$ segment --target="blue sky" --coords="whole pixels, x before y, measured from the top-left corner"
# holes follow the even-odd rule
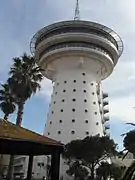
[[[135,106],[135,63],[134,59],[135,55],[134,45],[135,37],[135,12],[134,10],[135,4],[134,0],[122,1],[124,0],[80,0],[80,10],[82,19],[98,22],[108,26],[116,31],[121,36],[124,43],[124,52],[117,65],[114,72],[108,79],[103,82],[104,91],[109,92],[110,126],[110,135],[118,142],[120,147],[122,146],[122,141],[121,134],[132,128],[124,123],[129,122],[135,122],[135,109],[132,108]],[[53,0],[0,0],[0,52],[1,56],[0,75],[0,83],[4,83],[8,75],[9,68],[12,63],[12,57],[20,56],[25,52],[30,53],[29,48],[30,40],[36,31],[43,27],[56,21],[73,19],[74,14],[75,0],[57,0],[57,2]],[[48,108],[48,104],[50,100],[51,86],[51,82],[45,79],[42,83],[42,87],[41,92],[37,93],[34,97],[26,103],[23,121],[23,126],[38,132],[43,133]],[[12,121],[15,121],[16,114],[10,117]],[[1,111],[0,114],[2,116]]]

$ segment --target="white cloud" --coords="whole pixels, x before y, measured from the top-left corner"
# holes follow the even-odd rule
[[[52,84],[52,82],[46,78],[45,77],[41,84],[41,89],[38,94],[39,95],[41,96],[39,97],[44,97],[46,101],[47,99],[49,102],[52,92],[52,87],[53,89]]]
[[[112,93],[119,91],[124,91],[124,93],[126,89],[129,88],[134,85],[135,71],[135,62],[130,61],[132,62],[129,63],[128,61],[123,61],[123,63],[121,58],[120,60],[121,62],[118,63],[115,68],[111,76],[109,77],[104,81],[103,81],[105,89],[111,93]]]
[[[135,123],[135,107],[134,109],[135,105],[135,96],[131,96],[133,95],[125,97],[124,98],[112,99],[110,97],[110,115],[112,119],[114,119],[112,118],[118,119],[125,122],[131,122]]]

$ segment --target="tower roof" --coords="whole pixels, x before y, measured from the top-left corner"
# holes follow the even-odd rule
[[[95,22],[80,20],[71,20],[69,21],[63,21],[55,23],[54,23],[43,28],[36,33],[33,37],[30,43],[30,49],[32,54],[34,55],[36,46],[40,40],[42,40],[45,38],[53,36],[55,33],[59,34],[61,30],[62,32],[63,30],[63,28],[68,28],[68,30],[67,32],[71,33],[73,28],[77,28],[78,30],[83,32],[84,28],[88,30],[88,33],[90,33],[92,29],[93,33],[96,32],[100,35],[103,36],[109,40],[111,40],[113,43],[117,48],[119,57],[120,57],[123,51],[123,43],[121,39],[117,33],[111,29],[106,26],[103,25]]]

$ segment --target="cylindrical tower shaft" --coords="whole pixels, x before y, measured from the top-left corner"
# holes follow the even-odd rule
[[[61,63],[59,63],[59,71],[55,73],[53,78],[55,82],[54,81],[53,92],[51,102],[46,125],[45,135],[58,140],[62,142],[62,143],[66,143],[74,139],[83,138],[90,135],[96,135],[98,134],[102,136],[103,134],[102,120],[100,112],[100,108],[98,98],[97,91],[97,87],[96,80],[97,78],[93,71],[88,70],[87,66],[90,62],[92,67],[92,60],[85,58],[80,58],[79,56],[73,57],[63,58]]]

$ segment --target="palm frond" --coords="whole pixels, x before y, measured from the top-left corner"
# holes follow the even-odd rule
[[[37,82],[37,81],[40,82],[42,81],[43,77],[44,76],[40,73],[38,74],[33,74],[32,79]]]
[[[31,91],[34,93],[38,92],[36,91],[39,90],[41,89],[41,85],[39,83],[35,82],[31,82]]]
[[[11,66],[10,75],[11,75],[9,79],[8,78],[8,82],[10,85],[11,90],[12,94],[14,94],[18,102],[18,99],[23,99],[23,101],[26,100],[31,97],[31,95],[36,93],[38,89],[39,91],[40,89],[40,83],[43,78],[43,76],[41,73],[41,68],[36,64],[36,60],[32,57],[24,53],[22,57],[18,58],[14,58],[14,63],[12,67]]]
[[[122,137],[128,134],[126,133],[124,133],[119,136],[123,136]]]
[[[6,116],[7,116],[12,113],[14,112],[15,108],[14,99],[11,93],[9,84],[7,83],[3,84],[1,84],[2,89],[0,91],[0,102],[1,100],[0,105],[0,107],[3,112],[5,115]]]
[[[10,69],[9,74],[9,75],[13,75],[17,72],[21,70],[22,66],[22,60],[19,58],[13,58],[14,63],[13,64]]]
[[[135,123],[125,123],[129,125],[135,126]]]

